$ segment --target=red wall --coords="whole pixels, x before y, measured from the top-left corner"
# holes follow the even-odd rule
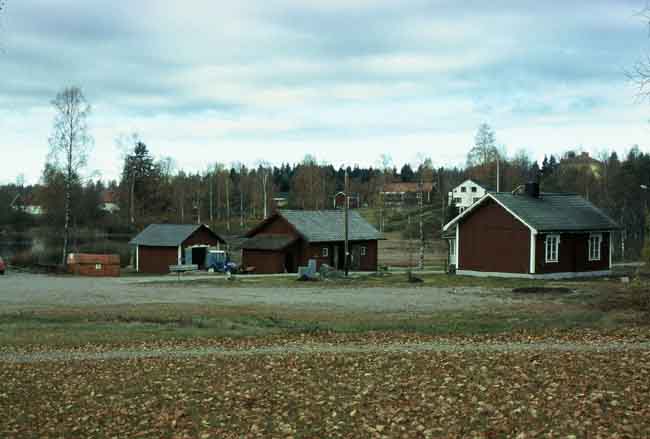
[[[169,266],[178,264],[178,247],[159,247],[143,246],[141,245],[137,247],[139,252],[138,259],[138,271],[144,273],[161,274],[165,274],[169,272]]]
[[[487,200],[484,205],[474,211],[460,223],[460,247],[458,268],[462,270],[469,270],[487,272],[523,273],[528,273],[530,264],[530,230],[493,200]]]
[[[354,241],[349,243],[350,253],[355,255],[358,260],[354,261],[350,269],[362,271],[376,271],[378,258],[377,251],[377,241]],[[334,258],[335,246],[340,249],[341,255],[343,254],[344,242],[339,240],[339,242],[317,243],[311,243],[306,247],[301,260],[301,265],[306,266],[309,259],[316,259],[318,269],[324,263],[334,268]],[[367,248],[367,252],[365,256],[361,256],[359,249],[362,245]],[[322,250],[323,246],[329,248],[327,257],[322,257]],[[340,259],[340,265],[343,266],[343,261]]]
[[[242,263],[246,267],[255,267],[254,274],[262,274],[285,273],[285,251],[251,250],[244,249]]]
[[[573,272],[600,271],[609,269],[609,256],[610,232],[603,232],[601,244],[601,259],[598,261],[588,261],[588,243],[589,233],[564,233],[560,234],[559,254],[558,262],[550,263],[545,263],[545,244],[546,234],[538,234],[536,241],[536,273],[550,273]]]

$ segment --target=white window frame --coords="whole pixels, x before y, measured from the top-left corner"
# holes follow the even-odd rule
[[[545,240],[545,263],[559,263],[559,254],[560,234],[554,234],[552,235],[546,235]]]
[[[322,257],[329,257],[329,248],[327,247],[322,247],[321,252]]]
[[[593,233],[589,235],[588,242],[588,261],[600,261],[602,256],[602,233]],[[594,246],[594,241],[598,244]]]
[[[365,246],[361,246],[360,249],[360,256],[366,256],[367,254],[367,247]]]
[[[456,252],[455,246],[456,248],[456,243],[455,239],[449,239],[449,243],[450,253],[451,256],[455,256],[455,250]]]

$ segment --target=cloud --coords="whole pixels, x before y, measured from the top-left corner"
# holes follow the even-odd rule
[[[0,55],[0,112],[1,146],[16,151],[15,163],[0,163],[0,175],[17,175],[16,163],[24,164],[22,171],[33,181],[42,170],[53,113],[48,103],[60,88],[70,84],[81,85],[94,110],[90,121],[96,143],[92,164],[107,177],[116,178],[120,167],[113,140],[121,133],[138,131],[157,154],[173,156],[181,166],[199,169],[208,161],[219,160],[223,147],[237,153],[227,161],[266,158],[275,162],[300,160],[307,151],[336,164],[349,160],[371,165],[382,152],[390,153],[397,163],[407,162],[419,152],[429,153],[437,164],[462,164],[478,124],[485,121],[495,126],[498,139],[512,151],[525,146],[535,155],[580,143],[586,148],[604,146],[625,148],[634,143],[645,144],[647,108],[634,100],[634,88],[625,82],[624,71],[647,49],[647,29],[635,13],[645,5],[641,0],[548,2],[414,0],[406,3],[387,0],[305,1],[283,0],[226,2],[203,0],[145,0],[137,1],[25,0],[9,3],[2,22],[3,51]]]

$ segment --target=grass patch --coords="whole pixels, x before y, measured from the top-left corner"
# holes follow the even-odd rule
[[[611,318],[606,311],[592,307],[553,304],[540,308],[516,305],[493,311],[467,311],[428,313],[409,312],[393,313],[345,313],[309,312],[267,307],[239,307],[227,308],[203,305],[151,304],[138,306],[106,306],[51,309],[0,315],[0,347],[73,347],[91,344],[104,345],[136,345],[140,343],[265,336],[283,334],[337,333],[360,334],[371,332],[386,332],[437,335],[460,335],[489,334],[518,331],[539,332],[551,329],[590,328],[607,328],[622,324]]]

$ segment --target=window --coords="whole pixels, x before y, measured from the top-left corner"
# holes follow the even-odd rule
[[[361,246],[360,249],[360,255],[362,256],[366,256],[367,254],[367,247],[365,246]]]
[[[601,260],[601,254],[602,234],[590,234],[588,244],[588,257],[589,261],[597,261]]]
[[[547,235],[545,243],[545,263],[559,262],[559,247],[560,239],[559,235]]]
[[[455,255],[455,239],[450,239],[449,241],[450,255],[453,256]]]
[[[472,194],[473,193],[476,193],[477,191],[477,187],[473,186],[471,189]]]
[[[454,197],[454,202],[457,203],[461,203],[462,199],[460,197],[456,197],[455,199]]]
[[[323,247],[322,250],[322,257],[328,257],[329,255],[329,248],[327,247]]]
[[[461,192],[465,193],[467,188],[465,187],[461,187]]]

